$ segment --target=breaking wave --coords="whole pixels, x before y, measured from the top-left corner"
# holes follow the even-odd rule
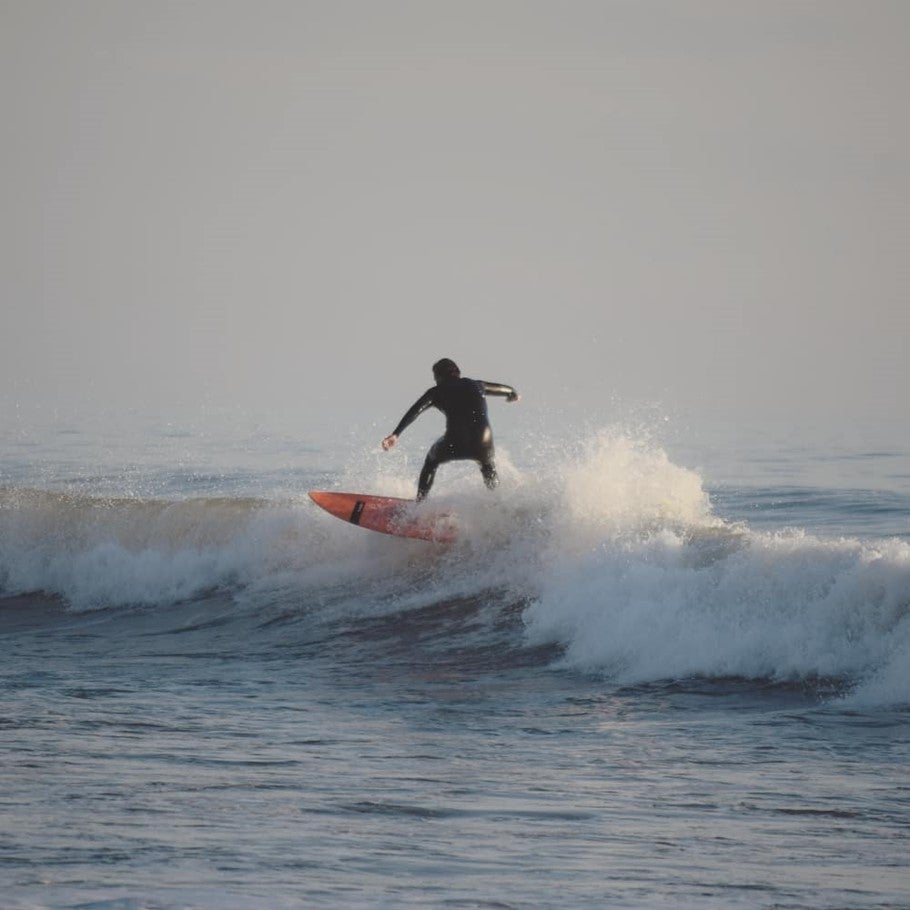
[[[205,498],[173,500],[99,497],[16,488],[0,489],[0,588],[5,596],[40,591],[61,598],[71,611],[176,605],[218,592],[246,612],[279,606],[305,614],[331,599],[343,603],[346,618],[401,614],[467,598],[487,612],[520,603],[520,621],[511,627],[510,647],[553,646],[559,666],[629,684],[695,677],[737,677],[781,681],[836,680],[851,700],[872,704],[910,704],[910,544],[898,539],[822,538],[799,530],[759,531],[718,519],[698,473],[674,464],[660,447],[614,430],[598,434],[572,453],[548,454],[547,470],[518,471],[501,452],[502,488],[492,495],[483,490],[471,466],[451,466],[433,499],[457,515],[460,540],[450,547],[383,537],[334,521],[301,496],[278,499]],[[392,474],[387,462],[347,472],[337,486],[403,496],[412,492],[413,478]]]

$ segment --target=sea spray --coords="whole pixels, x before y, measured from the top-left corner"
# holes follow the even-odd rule
[[[552,540],[538,595],[524,614],[529,642],[557,642],[563,647],[562,665],[605,675],[628,684],[671,678],[740,676],[777,680],[838,679],[848,686],[869,685],[891,700],[910,701],[906,675],[899,669],[908,663],[907,629],[910,618],[910,545],[899,540],[822,539],[800,531],[754,532],[741,525],[726,525],[713,516],[697,475],[671,464],[662,453],[619,436],[603,436],[582,461],[563,472],[566,486],[562,541]]]

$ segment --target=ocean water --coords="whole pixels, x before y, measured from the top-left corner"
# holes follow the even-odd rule
[[[305,491],[316,486],[411,496],[422,450],[383,455],[361,442],[310,445],[298,435],[233,424],[214,431],[159,422],[123,433],[56,421],[40,432],[8,423],[0,467],[0,907],[99,910],[334,907],[903,908],[910,906],[910,451],[881,447],[748,445],[735,452],[660,443],[652,434],[615,427],[590,430],[568,448],[534,438],[500,448],[501,489],[490,495],[471,465],[441,468],[432,500],[455,513],[460,538],[452,547],[388,538],[338,522],[309,503]]]

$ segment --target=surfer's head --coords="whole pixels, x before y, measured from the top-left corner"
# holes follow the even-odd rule
[[[448,358],[443,358],[433,364],[432,368],[434,377],[438,384],[447,380],[460,378],[461,373],[459,368],[455,362]]]

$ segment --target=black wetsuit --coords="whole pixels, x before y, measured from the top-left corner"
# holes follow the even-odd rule
[[[446,418],[446,433],[432,445],[428,453],[418,483],[417,500],[424,499],[432,486],[438,465],[449,461],[466,459],[478,462],[486,485],[492,490],[498,482],[495,466],[493,440],[485,399],[486,395],[517,397],[515,390],[507,385],[460,377],[446,379],[426,391],[405,414],[393,432],[396,437],[424,411],[432,406],[443,412]]]

